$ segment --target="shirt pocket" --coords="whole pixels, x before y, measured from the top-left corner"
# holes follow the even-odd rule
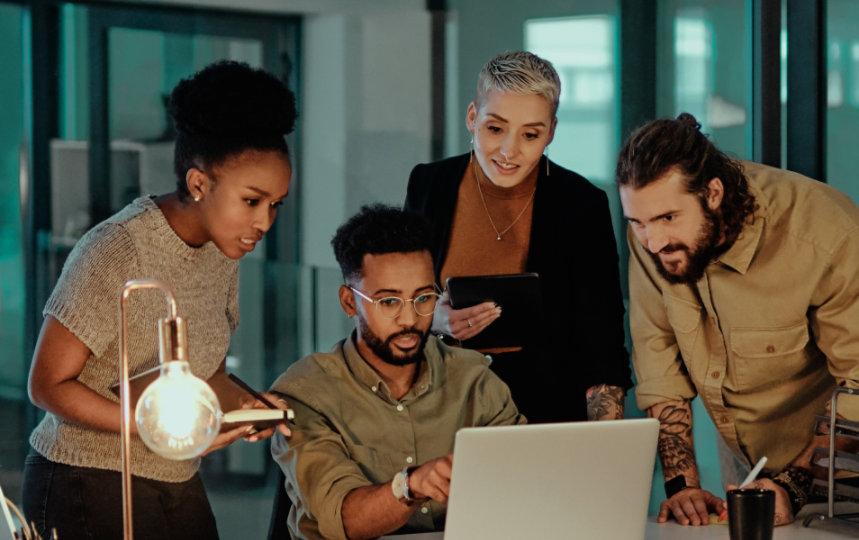
[[[696,347],[696,342],[700,330],[703,310],[699,305],[674,298],[669,298],[665,304],[668,321],[672,327],[677,344],[684,362],[688,367],[692,362]]]
[[[736,374],[736,382],[740,391],[748,391],[766,388],[778,382],[791,379],[807,367],[808,361],[805,349],[809,341],[808,325],[803,322],[792,326],[775,328],[735,328],[731,330],[730,346],[734,357],[733,367]]]

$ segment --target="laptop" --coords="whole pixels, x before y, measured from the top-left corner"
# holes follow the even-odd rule
[[[456,434],[451,484],[443,540],[506,539],[535,539],[546,540],[578,538],[635,540],[644,538],[658,434],[658,421],[654,419],[631,419],[627,420],[464,428]]]
[[[0,488],[0,518],[0,540],[15,540],[17,537],[16,527],[12,519],[11,513],[1,487]]]

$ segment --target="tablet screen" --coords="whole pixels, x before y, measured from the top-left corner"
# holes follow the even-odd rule
[[[535,340],[538,334],[541,315],[541,294],[538,274],[534,273],[449,277],[446,282],[452,308],[459,309],[468,307],[487,301],[493,301],[502,308],[502,314],[479,334],[461,343],[464,347],[478,349],[524,346]]]

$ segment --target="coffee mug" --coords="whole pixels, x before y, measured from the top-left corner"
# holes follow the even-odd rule
[[[771,540],[773,536],[774,518],[775,494],[772,490],[752,489],[737,490],[727,492],[729,531],[731,540]]]

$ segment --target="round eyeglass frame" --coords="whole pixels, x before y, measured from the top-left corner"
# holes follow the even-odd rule
[[[366,301],[374,304],[377,312],[385,318],[394,319],[401,315],[406,303],[411,302],[416,315],[423,317],[432,315],[436,304],[441,296],[438,292],[431,292],[423,293],[414,298],[405,299],[398,296],[388,296],[375,300],[361,291],[351,286],[348,287],[360,296]],[[433,302],[433,308],[430,312],[425,314],[420,312],[416,301],[425,296],[430,296],[436,298]],[[381,302],[395,299],[399,302],[397,312],[391,315],[384,313]]]

